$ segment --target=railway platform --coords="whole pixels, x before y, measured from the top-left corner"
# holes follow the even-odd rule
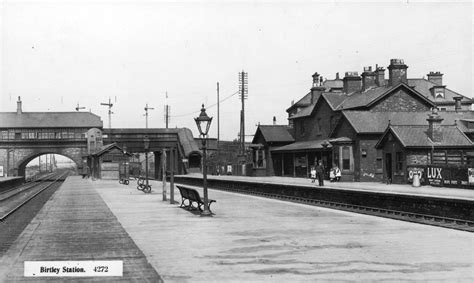
[[[37,282],[64,281],[65,277],[24,277],[24,261],[107,261],[119,259],[123,261],[123,277],[75,277],[74,280],[103,282],[109,280],[109,282],[146,280],[159,283],[161,279],[141,251],[116,219],[98,193],[87,181],[76,176],[67,179],[59,189],[30,223],[5,254],[0,259],[0,282],[21,282],[26,281]]]
[[[387,193],[420,196],[424,196],[453,199],[474,200],[474,190],[466,189],[442,187],[427,186],[414,187],[409,184],[386,184],[378,182],[329,182],[329,180],[325,180],[324,185],[325,188],[373,192]],[[280,177],[276,176],[254,177],[241,176],[222,175],[220,176],[208,176],[209,179],[250,182],[253,183],[259,183],[282,184],[313,187],[319,187],[317,181],[312,184],[311,179],[305,178]],[[184,176],[202,179],[202,174],[194,173]]]
[[[0,180],[0,192],[2,192],[12,188],[21,185],[23,182],[24,184],[25,178],[23,177],[1,177]]]
[[[167,187],[168,201],[162,201],[162,182],[150,181],[153,190],[148,194],[138,191],[134,182],[123,186],[116,181],[83,179],[75,176],[69,178],[26,229],[7,253],[0,261],[0,272],[7,272],[13,281],[22,281],[23,260],[67,260],[124,258],[124,270],[130,270],[122,280],[136,279],[140,282],[144,278],[151,282],[160,277],[166,282],[184,282],[207,281],[219,282],[274,281],[397,281],[472,281],[474,277],[474,233],[412,223],[247,195],[243,195],[209,189],[209,197],[218,200],[211,208],[215,214],[212,218],[200,217],[198,213],[180,208],[178,202],[169,203],[169,183]],[[66,247],[79,240],[91,242],[81,248]],[[106,234],[92,233],[88,227],[102,227]],[[62,217],[62,223],[55,224],[52,217]],[[180,201],[179,191],[175,188],[175,200]],[[77,198],[82,198],[79,205],[73,205]],[[83,224],[73,225],[77,220]],[[122,235],[117,239],[113,235]]]

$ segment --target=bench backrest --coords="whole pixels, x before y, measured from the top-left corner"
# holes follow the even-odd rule
[[[188,190],[187,188],[179,186],[176,187],[179,189],[179,190],[182,197],[186,199],[189,199]]]
[[[188,190],[189,199],[190,199],[197,202],[202,203],[203,201],[201,199],[199,194],[195,189],[187,188]]]
[[[180,190],[181,196],[185,198],[194,201],[203,203],[198,192],[194,189],[186,187],[181,186],[177,186],[178,189]]]

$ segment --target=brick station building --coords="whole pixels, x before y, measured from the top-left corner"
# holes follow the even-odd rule
[[[381,150],[384,162],[383,166],[384,176],[388,181],[401,184],[412,181],[414,174],[419,174],[422,183],[437,186],[450,186],[474,188],[474,149],[473,142],[463,131],[463,125],[454,124],[442,125],[443,118],[434,107],[433,112],[428,116],[426,125],[394,125],[390,123],[379,141],[375,146],[377,150]]]
[[[287,109],[289,122],[288,127],[294,142],[283,146],[267,148],[271,156],[273,171],[267,175],[302,177],[308,177],[310,169],[318,160],[322,161],[328,171],[335,164],[341,169],[343,181],[381,181],[385,179],[383,150],[375,147],[385,132],[389,124],[415,126],[427,126],[427,119],[433,108],[438,108],[443,119],[442,125],[457,125],[466,136],[472,138],[474,129],[474,113],[471,109],[473,100],[450,89],[443,85],[443,74],[439,72],[429,72],[426,78],[408,78],[408,66],[400,59],[391,59],[388,68],[388,80],[385,76],[385,69],[376,65],[374,70],[370,67],[365,67],[361,76],[356,72],[346,72],[344,78],[340,79],[338,73],[334,80],[324,80],[317,72],[313,76],[313,86],[306,95]]]

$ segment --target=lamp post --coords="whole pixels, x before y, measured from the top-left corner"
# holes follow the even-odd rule
[[[212,117],[208,117],[205,111],[204,104],[202,104],[202,108],[199,117],[195,118],[195,121],[198,128],[199,132],[202,137],[202,141],[203,157],[202,156],[203,164],[203,182],[204,204],[204,210],[201,214],[201,216],[212,216],[212,215],[209,209],[208,202],[207,179],[207,175],[206,152],[206,147],[207,135],[212,121]]]
[[[149,140],[148,136],[145,136],[144,139],[145,158],[145,164],[146,162],[145,171],[146,187],[144,188],[148,189],[149,188],[148,173],[148,155],[150,139]]]

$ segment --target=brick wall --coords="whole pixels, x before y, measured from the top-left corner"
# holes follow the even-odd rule
[[[87,150],[85,146],[83,147],[67,147],[59,148],[37,147],[18,147],[10,148],[9,159],[9,169],[8,175],[12,176],[16,173],[23,176],[26,165],[32,160],[37,157],[44,154],[57,154],[65,156],[69,158],[75,162],[79,167],[82,163],[82,156],[87,155]],[[7,149],[1,147],[0,152],[0,165],[4,165],[4,171],[7,172]]]
[[[370,109],[370,111],[375,112],[387,112],[385,111],[394,112],[415,112],[426,111],[430,110],[430,106],[424,102],[420,99],[411,94],[407,93],[404,89],[399,89],[394,93],[393,93],[379,102]]]
[[[407,151],[406,161],[407,165],[427,165],[431,163],[430,161],[430,157],[427,151],[409,151],[408,153]]]
[[[383,160],[377,161],[377,150],[375,146],[379,138],[378,134],[370,136],[361,137],[358,148],[354,155],[355,155],[356,163],[359,163],[359,180],[363,182],[378,181],[383,181]],[[366,154],[362,155],[364,151]],[[382,157],[382,155],[379,156]]]
[[[332,110],[325,100],[321,99],[318,103],[316,111],[314,116],[307,117],[295,120],[295,128],[296,132],[295,139],[297,141],[302,141],[317,140],[326,139],[329,135],[332,129],[331,120],[331,116],[336,122],[340,115],[340,114],[333,111]],[[305,131],[304,135],[301,135],[301,127],[303,123]]]

